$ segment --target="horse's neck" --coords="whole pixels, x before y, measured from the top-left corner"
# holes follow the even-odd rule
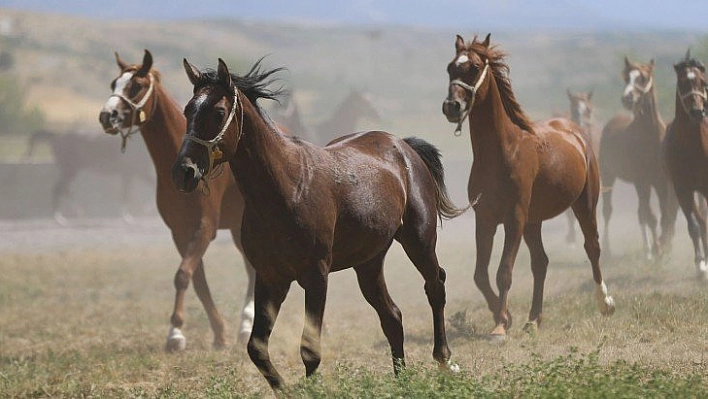
[[[186,121],[179,108],[169,94],[163,89],[161,85],[155,85],[155,108],[150,119],[140,128],[142,136],[145,142],[155,167],[158,177],[167,176],[171,175],[171,168],[177,156],[184,135],[186,131]]]
[[[519,127],[515,125],[506,111],[502,102],[500,94],[495,81],[491,79],[488,93],[484,99],[478,99],[469,117],[470,132],[474,162],[487,163],[493,163],[504,162],[507,155],[507,151],[513,143],[517,141],[523,133]]]

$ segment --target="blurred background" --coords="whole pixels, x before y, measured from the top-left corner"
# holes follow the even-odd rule
[[[456,33],[468,40],[491,33],[492,43],[506,52],[516,98],[534,120],[568,113],[567,91],[593,91],[597,127],[621,110],[623,57],[644,63],[654,58],[657,64],[655,81],[662,118],[669,123],[674,113],[675,76],[671,66],[683,57],[689,47],[697,59],[708,60],[708,27],[703,6],[694,1],[485,1],[320,1],[141,1],[131,0],[118,2],[21,0],[0,2],[0,220],[51,219],[56,211],[68,219],[122,217],[126,208],[131,217],[157,217],[154,202],[154,171],[139,134],[130,139],[125,155],[120,153],[120,139],[102,133],[97,115],[111,92],[109,86],[119,72],[113,53],[117,51],[126,62],[141,63],[144,49],[150,49],[165,86],[181,106],[191,95],[191,86],[182,69],[182,57],[201,68],[214,67],[221,56],[235,73],[243,74],[263,55],[265,67],[288,67],[279,77],[292,94],[280,107],[270,103],[261,104],[275,121],[283,123],[294,105],[300,117],[300,126],[287,126],[296,135],[321,144],[350,130],[383,129],[403,137],[414,135],[435,143],[443,153],[450,189],[457,202],[465,202],[471,152],[466,124],[459,138],[440,111],[449,84],[445,66],[453,59]],[[64,192],[56,187],[62,175],[58,170],[57,136],[78,136],[82,139],[71,144],[73,162],[82,164]],[[352,128],[336,125],[339,107],[359,113]],[[622,195],[615,195],[615,207],[622,209]],[[630,204],[626,208],[634,215],[637,209]]]

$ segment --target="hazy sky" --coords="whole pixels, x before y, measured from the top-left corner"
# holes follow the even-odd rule
[[[0,0],[0,6],[6,7],[57,12],[108,19],[167,19],[223,17],[250,20],[270,20],[326,24],[338,23],[376,25],[388,24],[428,27],[438,29],[459,29],[472,30],[493,28],[497,29],[530,28],[595,29],[616,28],[639,29],[687,29],[708,32],[708,3],[704,0],[487,0],[312,0],[119,0],[112,1],[80,0]]]

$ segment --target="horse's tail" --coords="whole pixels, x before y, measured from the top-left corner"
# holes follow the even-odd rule
[[[51,138],[51,133],[45,130],[38,130],[31,134],[27,146],[27,150],[25,154],[25,158],[30,158],[33,156],[36,146],[39,141],[49,141]]]
[[[414,137],[409,137],[403,139],[421,158],[430,172],[436,184],[437,209],[439,217],[447,219],[451,219],[460,215],[466,211],[470,207],[460,208],[456,207],[452,201],[447,191],[444,178],[444,169],[441,160],[441,154],[437,148],[424,140]]]

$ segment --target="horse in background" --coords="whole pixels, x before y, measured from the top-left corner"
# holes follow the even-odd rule
[[[214,336],[214,347],[221,348],[226,345],[225,323],[214,302],[206,279],[203,257],[211,241],[216,237],[217,229],[228,229],[239,252],[243,255],[241,243],[241,226],[244,204],[243,198],[231,173],[222,173],[203,183],[203,191],[189,195],[178,192],[171,180],[171,170],[186,130],[186,120],[180,108],[163,85],[159,71],[153,68],[153,59],[150,51],[146,50],[141,64],[128,64],[115,54],[120,75],[111,82],[112,93],[100,112],[99,120],[105,132],[113,135],[120,133],[124,138],[137,128],[145,142],[157,176],[156,201],[159,214],[171,232],[173,240],[182,259],[174,277],[175,297],[170,330],[167,338],[166,349],[172,351],[185,350],[186,339],[183,333],[185,293],[191,280],[197,295],[207,313]],[[248,286],[241,315],[239,339],[242,343],[250,335],[253,319],[253,302],[254,272],[248,260],[244,256],[243,261],[248,278]],[[152,169],[148,165],[142,165],[145,171]],[[125,154],[129,157],[132,149]]]
[[[452,368],[445,330],[445,273],[439,264],[435,250],[438,218],[452,218],[462,213],[450,200],[444,182],[444,173],[438,150],[427,142],[414,138],[401,139],[380,130],[346,135],[323,147],[277,132],[257,103],[257,99],[276,99],[280,92],[269,89],[270,76],[281,69],[261,71],[257,62],[245,76],[232,75],[221,58],[216,71],[200,71],[184,59],[185,70],[194,87],[194,96],[185,107],[188,130],[174,168],[173,181],[182,191],[191,192],[212,173],[214,162],[228,162],[246,201],[243,219],[243,246],[256,271],[254,328],[248,345],[250,358],[274,390],[283,387],[284,381],[270,360],[268,346],[275,321],[292,282],[296,281],[305,291],[305,324],[299,350],[309,378],[321,362],[321,333],[330,273],[354,267],[363,296],[376,311],[389,344],[395,373],[404,366],[403,329],[400,311],[389,295],[383,273],[384,258],[394,240],[398,241],[425,281],[424,288],[432,311],[434,340],[433,357],[443,368]]]
[[[670,246],[674,231],[674,226],[677,209],[675,198],[662,159],[661,148],[665,133],[665,125],[659,113],[654,82],[654,59],[647,64],[633,63],[625,56],[625,65],[622,75],[625,82],[622,98],[622,105],[633,115],[619,114],[608,121],[603,130],[600,145],[600,168],[605,190],[603,194],[604,233],[603,238],[603,247],[609,254],[610,250],[609,224],[612,214],[612,188],[617,178],[634,185],[638,198],[638,218],[643,240],[644,254],[650,260],[662,255]],[[657,232],[657,218],[651,208],[650,201],[652,188],[658,197],[661,217],[661,237]]]
[[[705,200],[708,195],[708,120],[706,116],[708,100],[706,72],[704,63],[690,57],[690,49],[683,60],[674,65],[677,81],[675,99],[675,118],[667,128],[663,151],[664,159],[681,209],[687,220],[688,230],[694,249],[694,260],[699,278],[708,282],[708,267],[707,263],[708,247],[705,207],[701,208],[694,198],[695,193],[701,194],[700,204],[705,204]]]
[[[529,248],[534,282],[532,306],[524,329],[534,331],[541,322],[544,286],[549,261],[542,243],[542,222],[556,216],[571,206],[581,227],[585,240],[585,250],[591,263],[597,301],[602,315],[614,313],[614,301],[608,293],[600,268],[600,249],[596,218],[596,208],[600,191],[600,181],[597,163],[588,135],[578,125],[564,118],[556,118],[532,124],[515,99],[508,75],[509,67],[504,61],[505,54],[490,45],[490,34],[484,40],[467,43],[458,34],[455,44],[455,56],[446,68],[449,76],[448,95],[441,108],[449,122],[457,124],[456,133],[468,116],[473,160],[468,186],[468,198],[476,213],[476,266],[474,279],[494,317],[495,326],[490,338],[504,340],[512,322],[508,301],[513,269],[522,237]],[[496,231],[499,224],[504,225],[504,246],[496,278],[499,295],[491,288],[488,271]]]
[[[302,121],[301,113],[297,105],[291,91],[288,96],[284,96],[279,102],[275,102],[275,106],[273,108],[274,119],[277,126],[281,133],[291,136],[295,136],[303,138],[307,140],[311,138],[309,133]]]
[[[600,131],[596,127],[595,123],[594,106],[592,102],[593,91],[585,92],[572,92],[568,89],[566,92],[569,100],[570,110],[570,119],[584,130],[588,136],[595,155],[599,154]],[[570,207],[565,213],[568,225],[568,231],[566,235],[566,242],[573,245],[576,241],[575,222],[575,217]]]
[[[74,209],[79,216],[83,213],[79,199],[70,199],[71,186],[81,172],[94,173],[104,176],[116,176],[120,182],[120,193],[119,202],[121,217],[127,222],[133,222],[134,218],[129,206],[131,190],[137,182],[141,181],[149,186],[155,185],[155,176],[149,168],[150,161],[148,155],[142,146],[127,156],[121,156],[120,152],[113,141],[96,135],[95,132],[85,132],[81,131],[60,133],[46,130],[40,130],[31,134],[28,143],[26,158],[33,158],[38,143],[46,143],[51,149],[55,166],[58,172],[58,177],[52,188],[52,212],[56,221],[61,225],[71,224],[65,213],[66,208]]]
[[[373,105],[368,96],[358,90],[352,89],[345,99],[338,105],[329,118],[317,126],[314,133],[317,144],[323,145],[344,134],[349,134],[356,131],[361,120],[368,120],[374,122],[379,122],[381,117],[377,110]]]

